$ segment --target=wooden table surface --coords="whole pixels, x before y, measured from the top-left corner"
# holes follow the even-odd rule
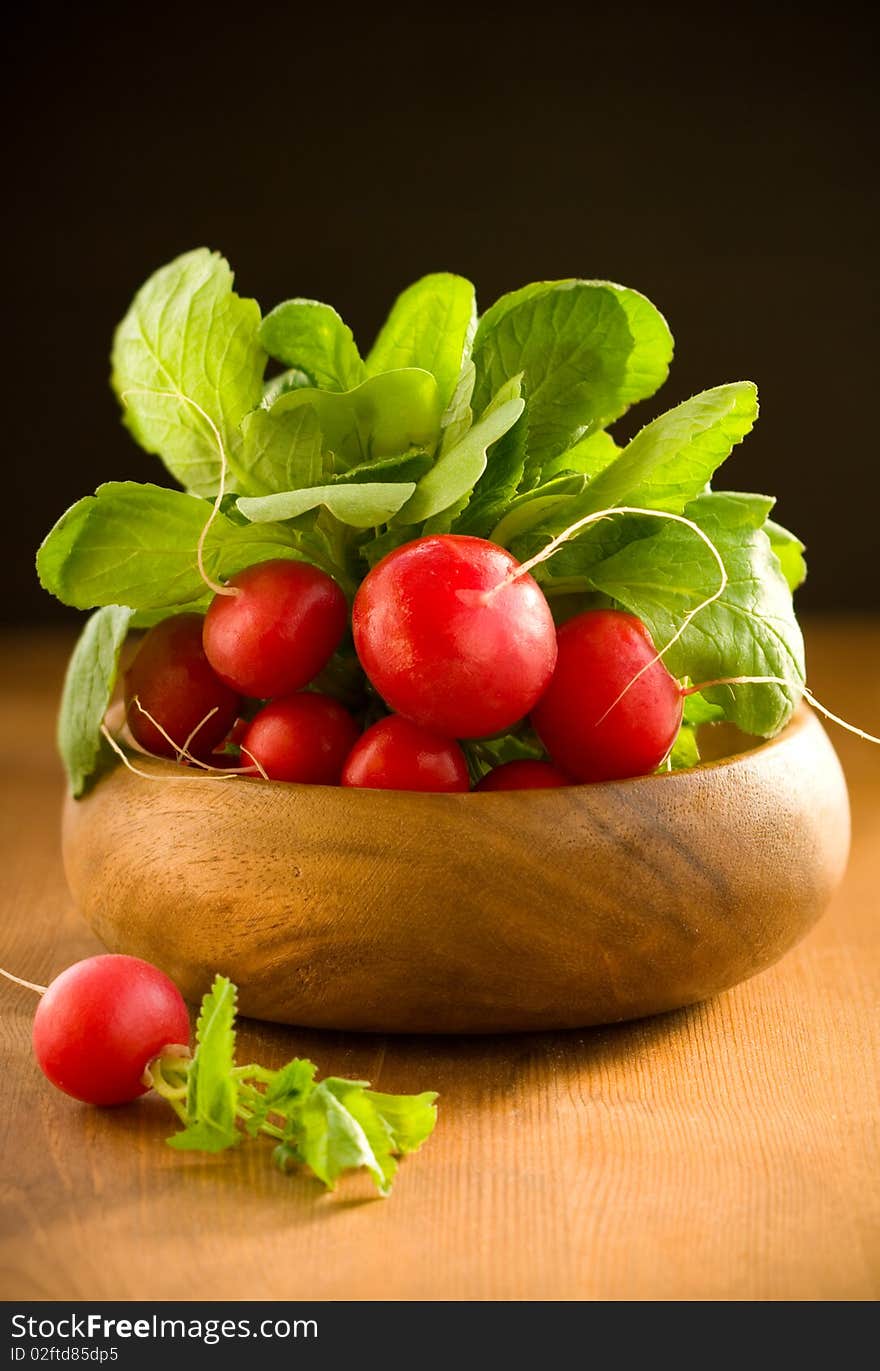
[[[710,1003],[655,1019],[601,1030],[475,1039],[394,1039],[243,1025],[241,1058],[276,1064],[294,1054],[312,1056],[323,1072],[367,1078],[386,1091],[440,1090],[441,1121],[424,1151],[404,1163],[392,1198],[375,1201],[361,1178],[349,1178],[332,1197],[305,1176],[282,1177],[259,1144],[214,1159],[165,1148],[171,1116],[156,1098],[102,1113],[79,1105],[47,1086],[30,1057],[31,994],[0,985],[0,1044],[3,1050],[3,1207],[0,1294],[7,1299],[373,1299],[873,1299],[880,1293],[880,1188],[878,1106],[878,884],[880,880],[880,752],[834,729],[851,788],[855,842],[847,881],[826,918],[780,965]],[[0,965],[41,982],[99,946],[72,909],[61,867],[57,826],[62,785],[53,745],[53,715],[68,639],[23,633],[4,639],[0,726],[3,766]],[[856,619],[809,626],[810,681],[819,699],[867,728],[880,729],[880,623]]]

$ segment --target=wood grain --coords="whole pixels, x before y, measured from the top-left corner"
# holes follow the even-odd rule
[[[804,707],[779,737],[758,747],[739,734],[740,755],[688,771],[585,786],[492,794],[411,794],[245,780],[211,781],[168,762],[138,762],[157,779],[153,784],[119,764],[84,799],[65,803],[63,852],[68,881],[77,906],[109,949],[145,957],[169,973],[187,998],[197,1003],[219,970],[239,986],[241,1011],[256,1018],[321,1028],[447,1033],[573,1028],[637,1018],[700,1001],[767,967],[799,940],[825,909],[844,872],[851,833],[846,788],[837,758],[816,716]]]
[[[79,1106],[44,1085],[29,1057],[29,995],[11,986],[0,990],[5,1097],[0,1125],[4,1160],[0,1292],[6,1298],[254,1298],[603,1299],[608,1298],[871,1299],[880,1294],[880,1128],[878,1118],[880,961],[876,905],[880,858],[880,762],[876,750],[836,733],[853,801],[854,843],[849,872],[828,916],[777,967],[698,1007],[614,1028],[490,1038],[389,1038],[245,1024],[240,1050],[274,1064],[295,1052],[313,1055],[325,1072],[363,1076],[390,1090],[440,1089],[442,1113],[434,1139],[404,1165],[390,1201],[371,1200],[361,1180],[349,1180],[330,1198],[306,1178],[277,1175],[258,1146],[224,1158],[180,1157],[162,1146],[169,1119],[157,1100],[103,1113]],[[65,644],[26,635],[4,642],[0,738],[4,759],[0,964],[40,981],[97,945],[71,908],[61,869],[58,830],[61,784],[52,746],[52,718]],[[813,626],[809,634],[811,687],[828,705],[876,730],[880,716],[880,625],[857,621]]]

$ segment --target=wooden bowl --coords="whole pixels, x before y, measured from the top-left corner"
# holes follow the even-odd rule
[[[768,967],[804,935],[825,908],[844,871],[850,839],[846,785],[835,753],[816,717],[803,707],[780,737],[758,746],[738,736],[739,755],[683,772],[556,790],[439,795],[289,785],[256,780],[149,782],[118,766],[83,800],[66,802],[63,857],[73,898],[108,948],[145,957],[168,971],[189,999],[197,999],[218,971],[237,982],[244,1015],[300,1025],[370,1031],[481,1032],[579,1027],[646,1015],[702,1000]],[[137,760],[158,776],[182,776],[181,767]]]

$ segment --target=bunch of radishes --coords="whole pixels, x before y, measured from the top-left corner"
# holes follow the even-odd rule
[[[550,759],[508,762],[479,781],[482,790],[548,787],[650,773],[665,759],[676,737],[682,718],[682,688],[664,667],[642,622],[621,610],[591,610],[568,621],[558,632],[543,592],[507,551],[483,539],[451,535],[421,537],[391,552],[368,573],[355,596],[351,624],[357,657],[379,701],[393,711],[362,730],[352,713],[335,698],[309,686],[327,665],[348,630],[348,609],[342,590],[326,573],[302,561],[278,560],[261,563],[236,575],[213,600],[205,617],[188,613],[165,619],[148,632],[126,675],[127,719],[134,740],[152,754],[217,763],[217,749],[240,748],[242,768],[273,780],[399,790],[468,791],[469,769],[459,741],[497,737],[528,716]]]

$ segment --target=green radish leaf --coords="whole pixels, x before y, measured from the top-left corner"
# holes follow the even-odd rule
[[[396,1165],[391,1151],[390,1136],[382,1131],[374,1110],[359,1108],[366,1082],[344,1082],[328,1077],[312,1090],[296,1114],[291,1131],[298,1159],[307,1165],[329,1190],[334,1188],[343,1170],[365,1167],[373,1177],[381,1193],[387,1193]]]
[[[278,1112],[285,1113],[310,1093],[316,1073],[316,1066],[306,1059],[293,1059],[275,1073],[265,1092],[265,1103]]]
[[[649,538],[657,532],[660,525],[655,517],[614,513],[583,529],[560,545],[547,560],[538,564],[532,572],[547,594],[553,596],[563,593],[592,591],[590,576],[594,567],[607,560],[617,552],[642,538]],[[559,495],[544,513],[540,524],[530,527],[527,515],[523,517],[523,525],[518,533],[508,537],[502,525],[493,530],[493,535],[501,534],[515,557],[522,562],[543,551],[553,536],[551,529],[566,530],[579,515],[578,507],[583,497]]]
[[[622,503],[679,512],[702,492],[715,471],[751,429],[758,415],[757,388],[750,381],[725,385],[698,394],[641,429],[619,456],[592,480],[579,507],[583,514]]]
[[[519,378],[515,378],[495,396],[483,415],[452,448],[441,454],[436,463],[420,480],[412,497],[398,517],[399,523],[419,523],[445,510],[470,493],[486,468],[488,448],[502,437],[518,420],[524,409],[524,402],[518,394]]]
[[[469,359],[463,367],[450,400],[443,414],[441,422],[441,443],[439,456],[442,456],[452,448],[465,436],[473,421],[473,415],[471,404],[476,375],[473,361]]]
[[[371,462],[365,462],[333,476],[331,481],[335,484],[365,483],[387,481],[390,477],[397,481],[410,481],[415,482],[432,466],[432,457],[422,450],[417,449],[410,452],[405,452],[397,456],[380,458]]]
[[[725,686],[704,690],[706,700],[723,708],[724,717],[752,735],[773,736],[787,723],[802,693],[805,676],[803,640],[794,615],[791,594],[764,528],[768,502],[766,497],[719,492],[703,494],[686,507],[685,514],[708,536],[721,555],[729,580],[720,599],[699,611],[663,658],[672,674],[698,682],[736,676],[775,676],[789,683],[785,687],[771,684]],[[671,642],[689,613],[717,589],[720,571],[710,551],[690,528],[673,522],[659,526],[651,536],[639,538],[589,570],[590,584],[645,622],[659,651]]]
[[[607,431],[601,430],[588,434],[567,450],[543,465],[541,475],[542,483],[556,475],[571,472],[580,473],[592,479],[613,462],[620,454],[622,450]]]
[[[120,603],[138,611],[185,605],[204,596],[206,586],[198,571],[195,548],[211,510],[208,502],[178,491],[130,482],[107,483],[68,510],[49,533],[38,551],[37,566],[41,584],[64,603],[81,609]],[[220,513],[214,520],[205,543],[204,562],[208,574],[217,581],[255,563],[277,557],[301,557],[294,532],[269,525],[236,525]]]
[[[535,301],[559,288],[578,284],[574,279],[565,280],[533,282],[501,296],[478,319],[478,324],[473,351],[477,352],[487,336],[501,326],[508,316],[521,309],[530,302]]]
[[[392,1132],[376,1109],[363,1083],[351,1082],[337,1078],[326,1078],[321,1084],[337,1103],[337,1111],[328,1110],[328,1120],[332,1120],[329,1135],[334,1145],[327,1149],[327,1160],[333,1171],[352,1165],[345,1155],[351,1144],[358,1146],[365,1142],[366,1146],[360,1165],[365,1166],[372,1176],[381,1195],[388,1196],[398,1166]]]
[[[238,427],[245,415],[260,404],[266,355],[259,341],[260,311],[255,301],[240,298],[232,291],[233,275],[224,258],[203,248],[185,254],[156,272],[139,291],[115,335],[112,356],[112,384],[124,407],[124,421],[139,445],[159,456],[172,474],[187,488],[205,497],[216,493],[221,467],[220,451],[211,424],[216,426],[233,467]]]
[[[529,725],[521,724],[511,733],[493,738],[474,741],[463,741],[461,745],[465,753],[473,781],[477,781],[495,767],[512,761],[525,760],[547,760],[547,753]]]
[[[724,710],[720,706],[710,703],[700,692],[686,696],[683,703],[683,718],[684,722],[694,727],[704,724],[721,721],[724,717]],[[687,685],[693,684],[688,680]]]
[[[428,1091],[415,1095],[390,1095],[367,1089],[365,1095],[391,1134],[392,1150],[399,1155],[404,1155],[417,1151],[432,1133],[436,1124],[437,1114],[436,1106],[437,1092]]]
[[[685,769],[697,765],[701,759],[697,729],[702,725],[721,721],[724,717],[724,709],[717,705],[710,703],[700,692],[686,696],[683,702],[683,717],[682,724],[669,758],[669,769],[676,770]],[[685,684],[690,685],[690,681],[686,677]]]
[[[203,998],[197,1025],[197,1046],[187,1075],[186,1126],[184,1130],[168,1139],[169,1145],[176,1149],[218,1152],[239,1143],[243,1139],[236,1127],[238,1091],[234,1068],[236,988],[228,978],[217,975],[210,990]]]
[[[371,1091],[366,1082],[329,1077],[315,1084],[316,1067],[309,1061],[296,1058],[275,1072],[255,1064],[237,1069],[234,1064],[236,988],[226,978],[217,976],[210,992],[203,999],[197,1030],[197,1047],[192,1061],[174,1069],[186,1078],[186,1106],[178,1105],[176,1088],[180,1075],[170,1081],[156,1075],[156,1089],[167,1097],[184,1120],[185,1129],[167,1140],[175,1149],[218,1152],[264,1133],[281,1141],[272,1156],[283,1171],[295,1164],[307,1166],[330,1189],[345,1170],[367,1168],[382,1195],[389,1194],[400,1156],[416,1151],[432,1133],[436,1122],[435,1092],[405,1097]]]
[[[388,372],[370,378],[354,389],[341,394],[307,388],[292,389],[280,397],[269,413],[277,415],[293,411],[302,406],[312,406],[317,412],[325,446],[333,452],[337,470],[419,449],[433,452],[439,439],[441,410],[436,380],[425,370],[408,369]]]
[[[417,1096],[387,1096],[368,1090],[367,1083],[327,1077],[310,1092],[292,1118],[290,1134],[297,1158],[307,1164],[325,1185],[332,1190],[343,1170],[365,1167],[372,1175],[381,1194],[388,1195],[397,1167],[396,1155],[416,1150],[432,1132],[436,1119],[433,1091]]]
[[[607,282],[569,280],[534,284],[502,298],[481,318],[472,351],[478,372],[474,400],[477,409],[511,376],[523,371],[529,410],[529,448],[526,472],[527,479],[588,432],[605,427],[635,402],[652,394],[666,379],[673,343],[664,319],[644,296]]]
[[[270,409],[277,399],[282,395],[291,390],[314,387],[314,380],[299,368],[290,368],[264,382],[262,393],[261,406],[266,409]]]
[[[360,549],[360,555],[367,568],[372,568],[389,553],[420,535],[421,531],[418,526],[410,525],[396,526],[392,526],[372,539],[363,543]]]
[[[218,975],[203,999],[197,1027],[197,1047],[190,1063],[175,1062],[170,1080],[157,1073],[154,1085],[182,1117],[185,1128],[167,1141],[175,1149],[218,1152],[264,1133],[281,1141],[272,1155],[283,1171],[293,1164],[306,1165],[330,1189],[343,1171],[363,1167],[369,1171],[383,1196],[389,1193],[399,1157],[417,1150],[431,1134],[436,1122],[435,1092],[406,1096],[371,1092],[367,1082],[329,1077],[315,1084],[316,1066],[308,1060],[294,1059],[276,1071],[254,1064],[237,1068],[234,1061],[236,988],[227,978]],[[177,1087],[182,1075],[186,1081],[186,1106],[179,1105]]]
[[[69,662],[65,678],[57,730],[58,744],[72,795],[78,799],[113,756],[100,731],[116,680],[120,653],[127,634],[132,613],[129,608],[110,604],[90,616],[82,632]]]
[[[147,610],[130,611],[132,616],[129,627],[134,630],[148,629],[170,617],[183,613],[195,613],[206,614],[214,595],[208,592],[197,600],[182,604],[169,605]]]
[[[304,1059],[294,1059],[275,1072],[268,1072],[261,1068],[258,1076],[265,1086],[262,1093],[255,1091],[250,1101],[250,1117],[246,1123],[247,1132],[255,1137],[267,1120],[269,1114],[286,1116],[299,1107],[313,1087],[316,1068],[312,1062]]]
[[[540,523],[530,528],[524,524],[512,532],[502,527],[494,531],[521,561],[526,559],[585,516],[621,504],[680,513],[687,501],[702,492],[713,472],[749,430],[757,413],[757,394],[752,383],[737,383],[701,393],[643,428],[617,458],[591,479],[582,494],[554,504]],[[639,536],[651,536],[657,532],[657,520],[635,516],[616,516],[587,528],[553,556],[538,578],[547,581],[581,582],[587,588],[590,567]],[[774,502],[763,496],[765,513]]]
[[[553,511],[569,504],[572,498],[580,493],[586,485],[586,477],[573,471],[555,476],[526,493],[511,500],[503,518],[490,534],[491,540],[505,547],[515,538],[533,528],[543,524]]]
[[[461,371],[454,391],[441,420],[441,436],[438,461],[446,456],[465,437],[473,423],[471,401],[475,380],[475,366],[469,357]],[[391,530],[372,543],[366,545],[364,552],[369,565],[375,565],[377,549],[390,539],[397,547],[415,536],[449,532],[471,498],[469,490],[450,506],[422,522],[421,526],[405,525],[402,532]],[[429,463],[427,469],[434,463]]]
[[[242,425],[241,465],[246,474],[246,489],[250,494],[261,495],[318,484],[326,474],[321,429],[317,413],[311,405],[303,405],[291,411],[257,409],[244,418]]]
[[[792,592],[798,589],[806,579],[807,569],[804,557],[805,546],[801,540],[779,524],[767,519],[764,526],[774,552],[779,560],[783,573]]]
[[[524,474],[528,427],[528,414],[525,408],[518,419],[493,447],[488,456],[486,468],[453,524],[455,532],[467,535],[488,537],[492,528],[514,497]]]
[[[446,273],[427,275],[413,284],[398,297],[367,359],[366,367],[370,375],[411,367],[421,368],[433,374],[437,382],[441,408],[445,408],[454,392],[463,366],[468,361],[476,325],[475,293],[471,283],[461,277]]]
[[[451,532],[457,520],[466,508],[470,498],[470,492],[467,492],[454,503],[416,526],[410,537],[444,534]],[[406,524],[404,528],[413,528],[414,526]]]
[[[324,506],[342,523],[358,528],[376,527],[388,521],[406,502],[416,489],[415,482],[384,482],[338,483],[253,498],[243,498],[238,501],[238,507],[245,516],[255,524],[293,519],[319,506]]]
[[[681,770],[698,765],[700,761],[700,754],[695,727],[683,721],[669,755],[668,760],[668,766],[660,769]]]
[[[453,528],[456,532],[485,537],[502,508],[517,492],[524,470],[528,415],[524,409],[517,420],[488,451],[484,470],[471,491],[467,491],[443,514],[444,533]],[[522,373],[517,373],[498,390],[480,417],[484,418],[511,400],[522,398]],[[444,445],[441,456],[453,446],[451,439],[454,426],[444,431]],[[467,420],[458,427],[463,437],[474,420],[469,406]]]
[[[351,331],[331,306],[307,299],[293,299],[280,304],[265,317],[260,330],[261,342],[268,353],[288,368],[298,369],[308,374],[319,388],[345,392],[359,385],[366,378],[366,372]]]

